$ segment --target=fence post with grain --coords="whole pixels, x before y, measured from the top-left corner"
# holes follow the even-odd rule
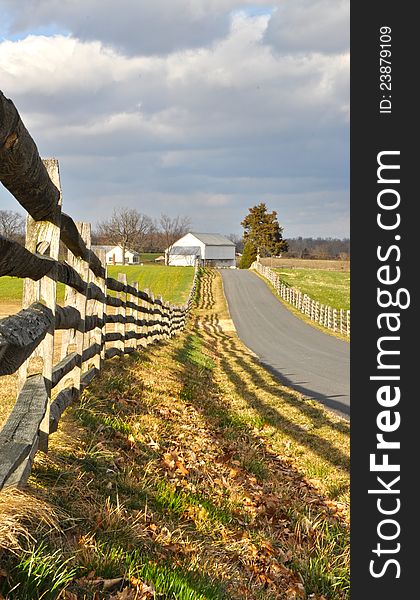
[[[168,339],[180,331],[184,326],[194,298],[198,276],[197,265],[187,304],[180,307],[173,306],[139,288],[137,282],[127,283],[125,275],[119,275],[118,280],[108,277],[104,251],[94,253],[90,246],[90,223],[74,223],[72,218],[63,212],[58,160],[54,159],[41,160],[35,143],[23,123],[13,103],[0,92],[0,181],[27,212],[27,222],[25,247],[0,235],[0,275],[24,278],[23,309],[18,313],[0,320],[0,376],[18,373],[18,392],[16,401],[0,433],[0,487],[25,485],[30,473],[34,456],[38,449],[48,451],[48,436],[56,430],[63,411],[78,398],[83,390],[101,369],[106,359],[130,353],[161,339]],[[53,364],[55,334],[58,330],[62,336],[60,362]],[[57,281],[66,284],[64,306],[57,304],[56,289]],[[59,241],[67,247],[67,261],[59,261]]]

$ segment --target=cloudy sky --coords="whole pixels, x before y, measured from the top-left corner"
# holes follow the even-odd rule
[[[250,207],[262,201],[277,212],[286,238],[300,236],[349,237],[349,0],[98,0],[0,0],[0,90],[14,101],[42,156],[59,158],[64,208],[75,219],[95,222],[110,215],[115,206],[129,206],[156,218],[163,213],[191,216],[194,230],[225,233],[242,233],[240,223]],[[0,208],[18,210],[18,203],[0,186]]]

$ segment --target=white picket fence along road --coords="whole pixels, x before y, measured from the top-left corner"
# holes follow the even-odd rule
[[[284,283],[275,271],[259,262],[255,261],[250,268],[255,270],[266,279],[271,282],[277,293],[282,299],[289,303],[313,321],[322,326],[335,332],[339,332],[345,336],[350,337],[350,310],[336,309],[330,306],[322,304],[312,299],[306,294]]]

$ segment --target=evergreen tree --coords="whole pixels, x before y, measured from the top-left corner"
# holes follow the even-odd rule
[[[288,246],[287,242],[283,240],[282,233],[283,229],[279,224],[276,211],[269,213],[265,203],[261,203],[249,209],[249,213],[242,222],[241,224],[244,229],[244,238],[246,243],[250,242],[254,247],[258,256],[278,255],[282,252],[287,252]]]
[[[245,245],[243,253],[239,263],[239,268],[244,269],[248,269],[251,265],[256,259],[257,255],[257,251],[255,247],[252,243],[248,241]]]

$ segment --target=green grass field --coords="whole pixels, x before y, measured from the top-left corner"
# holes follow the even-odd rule
[[[145,263],[151,263],[159,265],[163,264],[161,263],[154,263],[155,259],[163,255],[165,253],[154,253],[151,252],[147,253],[141,253],[140,256],[140,262]]]
[[[350,272],[330,271],[315,269],[279,268],[275,270],[284,282],[300,290],[314,300],[337,309],[350,309]]]
[[[156,296],[161,295],[165,301],[169,301],[174,304],[179,305],[186,302],[192,284],[194,273],[193,267],[160,266],[143,264],[143,266],[108,266],[108,274],[110,277],[117,278],[119,273],[126,273],[128,283],[130,284],[135,281],[139,281],[139,288],[143,290],[147,288]]]
[[[192,283],[194,271],[193,267],[173,267],[159,266],[152,264],[145,264],[142,266],[112,266],[108,267],[108,276],[117,278],[119,273],[123,272],[127,274],[128,284],[138,280],[140,289],[144,289],[148,288],[155,296],[161,295],[165,301],[169,301],[173,304],[179,305],[184,303],[187,300]],[[0,302],[12,302],[21,301],[22,296],[23,280],[15,277],[0,277]],[[64,298],[64,284],[58,284],[57,289],[57,296],[58,302],[62,302]]]
[[[17,301],[21,300],[22,294],[23,280],[18,278],[5,276],[0,278],[0,301],[5,301],[10,302]]]

